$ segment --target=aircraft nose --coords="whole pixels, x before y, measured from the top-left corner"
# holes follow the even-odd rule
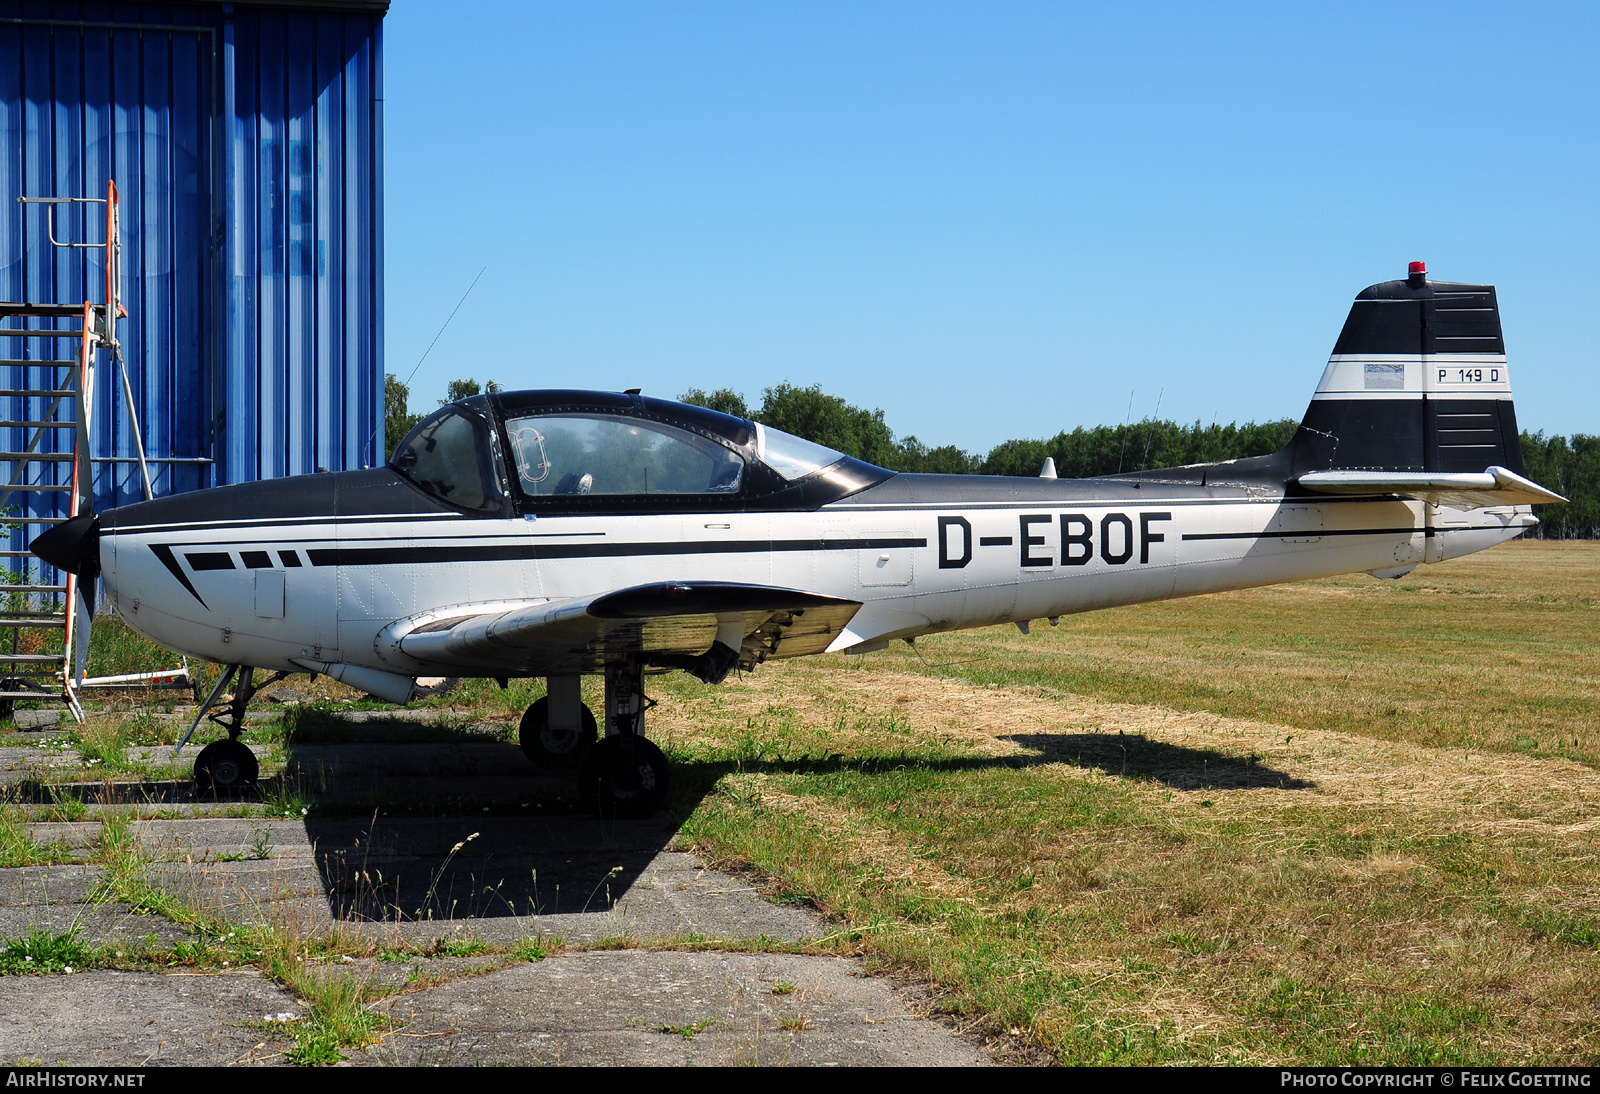
[[[98,570],[99,556],[100,524],[98,515],[83,515],[66,521],[50,529],[34,539],[29,548],[32,553],[50,565],[86,578]]]

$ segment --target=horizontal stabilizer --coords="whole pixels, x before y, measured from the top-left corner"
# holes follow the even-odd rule
[[[1482,473],[1400,472],[1388,471],[1334,470],[1303,473],[1297,480],[1300,486],[1323,493],[1351,495],[1391,494],[1463,510],[1491,507],[1565,502],[1565,498],[1504,467],[1492,466]]]

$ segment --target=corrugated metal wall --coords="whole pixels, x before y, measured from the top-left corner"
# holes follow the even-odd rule
[[[229,232],[225,263],[228,381],[226,445],[219,453],[226,482],[381,463],[382,397],[382,128],[381,19],[373,14],[242,9],[223,30],[227,130],[224,155]]]
[[[110,177],[122,192],[126,320],[120,330],[150,457],[202,461],[153,467],[157,494],[259,478],[360,466],[381,453],[382,396],[382,133],[381,12],[235,5],[119,4],[0,0],[0,300],[71,302],[103,299],[103,269],[98,251],[59,251],[48,243],[42,209],[17,204],[17,196],[103,196]],[[130,457],[134,450],[114,369],[101,367],[96,396],[95,457]],[[95,489],[101,506],[134,501],[140,493],[134,465],[100,463]],[[76,207],[61,223],[74,238],[101,239],[98,215]],[[19,357],[17,339],[5,339],[0,356]],[[50,356],[50,347],[32,343],[29,356]]]

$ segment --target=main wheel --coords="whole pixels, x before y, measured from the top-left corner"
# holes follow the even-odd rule
[[[586,755],[595,743],[597,732],[596,719],[587,706],[581,706],[583,728],[560,730],[550,726],[548,698],[541,697],[528,708],[521,721],[518,741],[526,755],[539,768],[554,773],[569,775],[579,770]]]
[[[658,747],[645,738],[630,734],[617,734],[602,739],[586,756],[579,777],[579,786],[587,803],[602,817],[639,818],[650,816],[664,807],[669,799],[670,764]]]
[[[255,787],[259,773],[259,764],[250,749],[240,741],[230,738],[214,742],[202,749],[195,761],[194,776],[198,793],[207,796],[224,796],[239,793]]]

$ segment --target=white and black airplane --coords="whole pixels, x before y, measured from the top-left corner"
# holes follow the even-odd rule
[[[87,590],[98,574],[117,613],[134,629],[167,647],[229,666],[200,711],[205,715],[233,681],[232,703],[211,717],[230,734],[201,751],[194,770],[202,791],[250,785],[258,769],[239,736],[252,692],[287,673],[326,674],[389,702],[408,702],[422,677],[546,677],[548,693],[524,714],[520,743],[543,770],[577,774],[595,806],[618,814],[647,815],[665,803],[669,765],[644,735],[645,675],[680,669],[712,684],[771,659],[879,649],[896,639],[1150,601],[1363,571],[1385,578],[1502,543],[1535,524],[1529,504],[1564,500],[1525,479],[1494,287],[1429,281],[1418,262],[1407,279],[1375,284],[1357,296],[1300,428],[1287,448],[1268,456],[1081,480],[897,474],[748,420],[638,394],[551,389],[478,395],[440,409],[407,435],[386,467],[223,487],[129,505],[60,525],[33,542],[40,559],[78,574]],[[604,735],[580,699],[580,675],[604,674]]]

